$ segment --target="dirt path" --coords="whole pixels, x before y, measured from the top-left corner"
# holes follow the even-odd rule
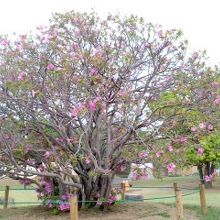
[[[137,220],[175,220],[176,216],[175,209],[165,205],[148,203],[144,203],[124,204],[113,206],[110,211],[104,213],[98,210],[94,211],[94,210],[81,211],[79,220]],[[51,212],[43,208],[39,207],[30,207],[26,208],[12,208],[5,210],[0,210],[0,219],[5,220],[70,220],[68,213],[56,216],[51,214]],[[185,210],[185,219],[195,220],[199,219],[194,211],[189,210]]]

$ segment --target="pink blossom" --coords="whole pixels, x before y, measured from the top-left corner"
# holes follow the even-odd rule
[[[22,44],[18,44],[16,48],[18,49],[16,50],[20,50],[18,51],[23,52],[24,49]]]
[[[124,90],[120,90],[118,93],[119,96],[122,97],[126,97],[128,95],[128,91]]]
[[[74,109],[73,109],[71,113],[71,117],[76,118],[78,116],[78,112],[76,108]]]
[[[196,132],[197,128],[196,127],[192,127],[191,130],[192,132]]]
[[[213,126],[214,125],[210,124],[209,123],[208,128],[209,131],[213,130]]]
[[[24,81],[26,77],[26,74],[23,72],[21,72],[18,76],[17,80],[18,79],[20,81]]]
[[[32,181],[29,179],[23,179],[19,180],[20,183],[27,186],[28,185],[32,184]]]
[[[158,33],[158,35],[160,38],[164,38],[163,31],[161,29]]]
[[[92,160],[91,161],[90,157],[85,157],[85,163],[87,164],[91,164]]]
[[[174,163],[170,163],[167,165],[167,169],[169,173],[175,172],[174,171],[176,167],[176,166]]]
[[[101,98],[100,97],[96,97],[94,100],[90,101],[89,101],[88,105],[88,109],[92,112],[96,111],[98,100],[99,102]]]
[[[170,76],[166,76],[165,79],[165,81],[169,81],[169,82],[173,80],[174,79]]]
[[[85,109],[85,104],[84,103],[80,103],[78,107],[75,107],[71,113],[71,116],[74,118],[78,117],[81,112]]]
[[[3,61],[0,61],[0,67],[5,64]]]
[[[95,76],[95,74],[96,76],[98,72],[96,68],[92,68],[91,71],[91,75]]]
[[[50,182],[46,182],[45,187],[46,192],[49,194],[52,192],[52,184]]]
[[[206,128],[205,122],[204,124],[203,122],[199,124],[200,129],[202,129]]]
[[[55,66],[51,63],[50,62],[47,66],[47,70],[49,71],[53,71],[55,68]]]
[[[28,159],[27,162],[28,165],[34,165],[35,164],[35,160],[31,159]]]
[[[9,44],[9,40],[5,39],[2,39],[0,42],[3,46],[8,46]]]
[[[68,211],[70,209],[70,205],[66,203],[62,203],[59,205],[59,209],[64,212],[64,211]]]
[[[97,199],[96,205],[98,206],[102,205],[102,201],[98,200]]]
[[[182,144],[187,144],[187,137],[180,137],[179,139],[179,143]]]
[[[169,152],[172,152],[173,151],[173,147],[174,146],[170,145],[168,147]]]
[[[165,65],[161,65],[159,69],[160,73],[161,72],[165,71],[167,66]]]
[[[219,83],[215,81],[211,83],[212,88],[218,88],[219,84]]]
[[[202,156],[204,151],[202,147],[199,147],[197,151],[197,154],[200,158]]]
[[[46,151],[44,155],[44,158],[47,159],[51,156],[51,152],[47,151]]]
[[[158,157],[158,158],[164,153],[163,150],[161,150],[156,153],[156,157]]]
[[[132,180],[136,180],[138,176],[137,173],[137,172],[138,171],[134,170],[132,171],[131,172],[131,178]]]
[[[96,109],[96,101],[89,101],[88,105],[88,109],[92,112],[94,112]]]
[[[149,157],[148,156],[148,152],[147,151],[143,151],[138,153],[138,157],[142,159],[143,158]]]
[[[198,53],[196,52],[195,51],[192,55],[192,59],[195,60],[198,58]]]
[[[143,179],[147,179],[148,178],[148,174],[146,170],[142,170],[142,172],[140,178]]]
[[[206,175],[205,178],[205,182],[211,182],[213,177],[212,175]]]
[[[218,105],[220,104],[220,96],[217,96],[213,103],[213,104]]]
[[[61,197],[62,200],[68,200],[69,199],[69,195],[65,193],[65,195],[64,193]]]
[[[100,198],[101,196],[98,192],[95,196],[96,198]]]
[[[27,36],[28,35],[19,35],[20,41],[23,42],[26,40]]]

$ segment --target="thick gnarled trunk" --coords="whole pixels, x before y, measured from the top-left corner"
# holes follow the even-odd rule
[[[101,209],[102,208],[108,205],[108,201],[112,188],[112,184],[113,176],[111,175],[100,175],[95,178],[93,177],[86,178],[84,177],[81,178],[82,190],[83,191],[79,192],[79,200],[83,198],[81,197],[84,197],[84,201],[80,200],[82,201],[81,206],[86,205],[86,207],[95,207],[93,206],[97,205],[97,201],[102,201],[102,204],[100,204]],[[83,193],[84,195],[84,196],[82,195]]]

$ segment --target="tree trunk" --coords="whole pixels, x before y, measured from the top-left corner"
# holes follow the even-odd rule
[[[203,166],[202,165],[198,165],[197,167],[198,169],[200,180],[200,181],[203,185],[204,181],[203,168],[202,170]]]
[[[207,174],[207,176],[211,176],[212,175],[211,171],[212,171],[211,167],[211,163],[209,162],[208,161],[205,165],[205,172],[204,172],[206,177]],[[204,181],[206,182],[204,184],[206,189],[211,188],[212,188],[212,180],[208,182]]]
[[[83,189],[85,196],[85,203],[87,207],[94,207],[97,203],[98,199],[100,201],[103,201],[101,205],[100,206],[101,209],[105,209],[109,204],[108,203],[109,196],[111,192],[112,188],[112,179],[113,179],[112,175],[100,175],[95,178],[93,177],[86,178],[84,177],[81,178],[81,182],[83,187]]]

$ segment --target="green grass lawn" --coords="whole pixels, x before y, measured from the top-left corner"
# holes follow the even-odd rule
[[[23,185],[22,185],[17,181],[9,179],[5,179],[0,181],[0,198],[4,198],[5,188],[5,187],[7,184],[10,188],[9,194],[9,198],[13,198],[15,202],[15,205],[11,204],[9,204],[9,207],[20,206],[26,206],[33,205],[40,202],[37,198],[35,190],[32,185],[25,188],[27,189],[25,190]],[[0,207],[1,208],[2,208],[1,204]]]
[[[141,194],[146,198],[154,198],[170,196],[174,195],[173,185],[174,181],[178,183],[180,187],[185,188],[193,189],[198,188],[199,184],[199,180],[197,176],[189,176],[185,177],[167,177],[161,180],[156,179],[146,180],[141,180],[132,182],[134,189],[131,188],[131,193],[137,194]],[[211,189],[207,189],[206,192],[206,197],[207,205],[213,207],[219,207],[220,209],[220,179],[219,176],[213,184],[213,188]],[[183,194],[187,194],[193,192],[193,194],[191,195],[187,195],[183,197],[183,201],[185,205],[195,205],[199,206],[200,204],[199,192],[195,191],[187,190],[182,189]],[[153,202],[174,203],[175,202],[175,198],[163,198],[159,199],[153,200],[151,201]],[[137,186],[144,187],[172,187],[170,188],[143,188],[139,189],[134,187],[139,187]]]

